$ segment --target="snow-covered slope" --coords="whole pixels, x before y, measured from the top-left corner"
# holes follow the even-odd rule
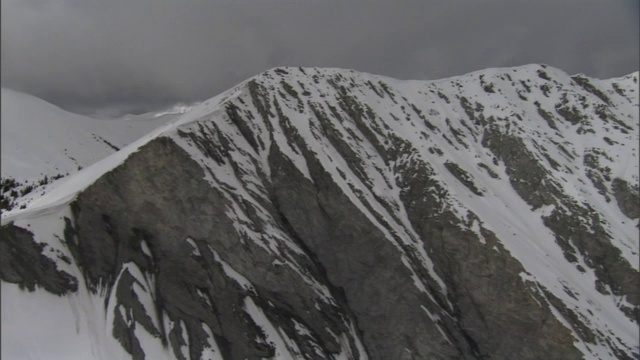
[[[2,88],[1,126],[2,194],[6,202],[4,210],[28,203],[34,195],[38,196],[47,191],[47,184],[87,166],[112,154],[128,144],[174,118],[177,114],[166,114],[157,117],[152,114],[137,117],[133,120],[116,119],[110,120],[100,120],[67,112],[51,104],[30,95]],[[32,196],[20,196],[27,191],[29,187]]]
[[[4,303],[41,302],[41,316],[64,306],[83,310],[78,313],[59,311],[60,321],[87,327],[75,334],[77,354],[107,358],[124,348],[134,358],[279,358],[390,359],[457,358],[580,359],[639,358],[638,192],[638,73],[607,81],[569,75],[541,64],[515,68],[486,70],[440,81],[403,81],[341,69],[279,68],[263,73],[206,102],[116,152],[69,177],[25,208],[3,214],[3,255],[1,269]],[[3,334],[3,354],[37,358],[40,350],[28,350],[25,332]],[[28,323],[36,310],[3,309],[3,326]],[[38,273],[24,269],[23,257],[40,264]],[[36,291],[22,293],[14,283]]]

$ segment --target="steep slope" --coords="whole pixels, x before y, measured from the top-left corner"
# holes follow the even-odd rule
[[[176,114],[146,114],[142,116],[136,116],[134,120],[115,119],[111,120],[100,120],[67,112],[51,104],[30,95],[2,88],[1,122],[2,186],[1,190],[3,210],[24,206],[33,198],[45,193],[49,188],[48,184],[104,158],[177,116]]]
[[[637,358],[640,295],[638,269],[638,73],[606,81],[573,76],[545,66],[533,65],[510,69],[493,69],[433,82],[402,81],[340,69],[276,68],[249,80],[73,176],[23,210],[3,215],[2,266],[3,304],[58,294],[51,306],[81,308],[80,315],[62,311],[58,320],[90,327],[73,338],[91,338],[77,346],[78,354],[113,354],[124,349],[134,358],[182,358],[418,359],[545,358],[582,359]],[[3,308],[3,322],[23,323],[35,313]],[[24,337],[3,338],[3,354],[19,354]]]

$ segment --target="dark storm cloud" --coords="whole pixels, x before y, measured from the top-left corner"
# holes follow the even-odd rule
[[[619,76],[638,69],[638,1],[522,1],[512,0],[490,1],[329,1],[257,0],[253,1],[85,0],[2,0],[2,85],[34,94],[66,108],[82,112],[107,111],[146,111],[178,102],[199,101],[210,97],[261,71],[278,65],[344,67],[401,78],[432,79],[450,76],[488,67],[510,66],[536,62],[546,63],[572,73],[582,72],[597,77]]]

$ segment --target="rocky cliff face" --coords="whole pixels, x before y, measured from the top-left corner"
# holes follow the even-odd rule
[[[68,316],[92,340],[87,352],[104,357],[122,352],[135,359],[175,358],[180,359],[541,359],[633,359],[639,357],[640,285],[638,270],[638,74],[606,81],[568,75],[546,66],[534,65],[511,69],[493,69],[435,82],[401,81],[339,69],[278,68],[259,75],[184,115],[181,119],[95,165],[71,176],[65,184],[25,208],[3,217],[0,271],[3,282],[3,321],[19,321],[29,316],[5,304],[49,293],[86,313]]]

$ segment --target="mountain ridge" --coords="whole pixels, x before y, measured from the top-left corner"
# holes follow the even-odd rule
[[[146,114],[133,119],[98,119],[68,112],[54,105],[30,95],[2,88],[2,209],[6,211],[16,208],[24,207],[35,197],[50,190],[54,182],[63,178],[116,152],[121,148],[176,116],[173,114],[163,114],[157,117],[153,114]]]
[[[216,347],[223,358],[237,358],[241,347],[225,337],[224,322],[206,321],[207,315],[182,315],[165,306],[180,284],[210,294],[208,304],[235,304],[272,333],[257,338],[281,340],[243,346],[257,357],[289,353],[292,358],[338,357],[337,331],[347,337],[341,349],[356,358],[481,358],[486,355],[532,358],[545,353],[568,358],[637,357],[638,293],[636,211],[632,204],[637,195],[637,112],[637,73],[615,80],[596,80],[538,65],[505,70],[495,69],[435,82],[401,81],[335,69],[276,68],[248,80],[134,144],[114,162],[107,162],[82,185],[57,198],[66,225],[53,233],[68,239],[56,246],[84,270],[69,271],[92,291],[119,287],[125,273],[147,286],[137,297],[151,296],[156,312],[186,323],[186,331],[207,346],[188,346],[191,358],[198,358],[204,350],[230,341],[229,348]],[[211,297],[211,283],[182,279],[167,281],[165,292],[152,292],[148,276],[159,276],[186,261],[185,269],[211,276],[217,258],[223,261],[257,290],[238,289],[244,300]],[[181,350],[174,325],[167,334],[148,323],[133,299],[115,296],[120,308],[132,311],[113,334],[134,358],[140,358],[141,335],[125,337],[138,323],[169,342],[176,358]],[[24,228],[44,221],[28,208],[3,217],[3,223]],[[277,276],[310,291],[294,297],[284,285],[264,277],[274,271],[274,263],[284,264]],[[308,315],[308,299],[319,299],[321,314],[338,314],[336,320]],[[192,248],[197,254],[173,257],[166,250]],[[185,217],[181,212],[202,220],[213,219],[223,231]],[[191,324],[198,317],[210,326],[208,331]],[[205,261],[202,269],[186,260],[189,256]],[[518,333],[533,340],[530,345],[524,340],[504,337]],[[231,328],[243,328],[243,321],[229,319]],[[313,336],[300,338],[296,323]],[[380,298],[381,305],[371,304],[370,298]],[[331,324],[327,333],[319,323]],[[47,200],[36,204],[47,210]],[[114,252],[116,258],[97,256]],[[204,210],[213,217],[195,214]]]
[[[528,64],[517,67],[507,67],[491,68],[475,71],[462,75],[455,76],[447,78],[432,80],[402,80],[384,76],[362,72],[357,73],[367,76],[371,76],[377,79],[400,83],[418,83],[416,84],[429,83],[436,84],[440,82],[445,83],[454,81],[458,79],[469,78],[476,76],[476,75],[484,77],[488,73],[505,73],[510,70],[517,69],[525,70],[530,69],[537,69],[540,67],[547,68],[547,65],[542,64]],[[279,70],[287,69],[292,70],[305,69],[301,67],[285,66],[280,66],[265,71],[246,80],[245,80],[230,90],[201,103],[205,105],[218,100],[225,94],[229,95],[232,90],[236,92],[245,85],[250,82],[264,77]],[[177,113],[171,112],[166,112],[152,113],[134,116],[137,122],[149,122],[149,118],[164,117],[167,115],[179,115],[190,112],[192,108],[196,107],[201,104],[197,104],[185,108],[181,108]],[[588,78],[600,82],[610,82],[621,81],[627,79],[632,82],[637,83],[639,75],[638,71],[618,77],[605,80],[601,80],[593,78]],[[325,71],[332,72],[341,72],[354,73],[355,71],[350,69],[336,68],[321,68]],[[557,69],[553,70],[567,78],[579,77],[586,76],[583,74],[569,75]],[[28,94],[23,95],[31,97],[48,106],[64,111],[54,105]],[[134,137],[129,136],[127,143],[131,143],[138,138],[145,136],[136,135],[140,132],[134,132]],[[116,122],[121,119],[106,119],[102,120],[94,119],[101,122],[108,121]],[[193,119],[185,121],[185,120],[178,121],[175,126],[179,126],[189,121],[193,121]],[[81,164],[75,164],[81,167],[91,165],[91,162],[85,162]],[[11,93],[20,94],[13,90],[3,88],[3,91]],[[115,150],[114,145],[109,145],[107,141],[101,140],[109,147]],[[127,115],[122,120],[130,121],[131,116]],[[90,119],[84,116],[68,113],[70,115]],[[174,119],[170,118],[163,121],[169,123]],[[13,173],[13,169],[9,169],[4,172]],[[3,153],[11,153],[6,148]],[[11,118],[16,116],[7,115],[6,118]],[[45,188],[43,192],[45,193],[49,190]],[[26,159],[19,159],[23,163]],[[73,169],[66,169],[73,173]],[[11,103],[11,100],[4,103]],[[154,131],[147,131],[148,134]],[[144,116],[139,120],[139,116]],[[307,68],[311,70],[316,68]],[[56,175],[52,173],[47,175]],[[12,158],[8,160],[14,161]],[[153,126],[157,129],[159,127]],[[125,142],[122,146],[126,145]]]

